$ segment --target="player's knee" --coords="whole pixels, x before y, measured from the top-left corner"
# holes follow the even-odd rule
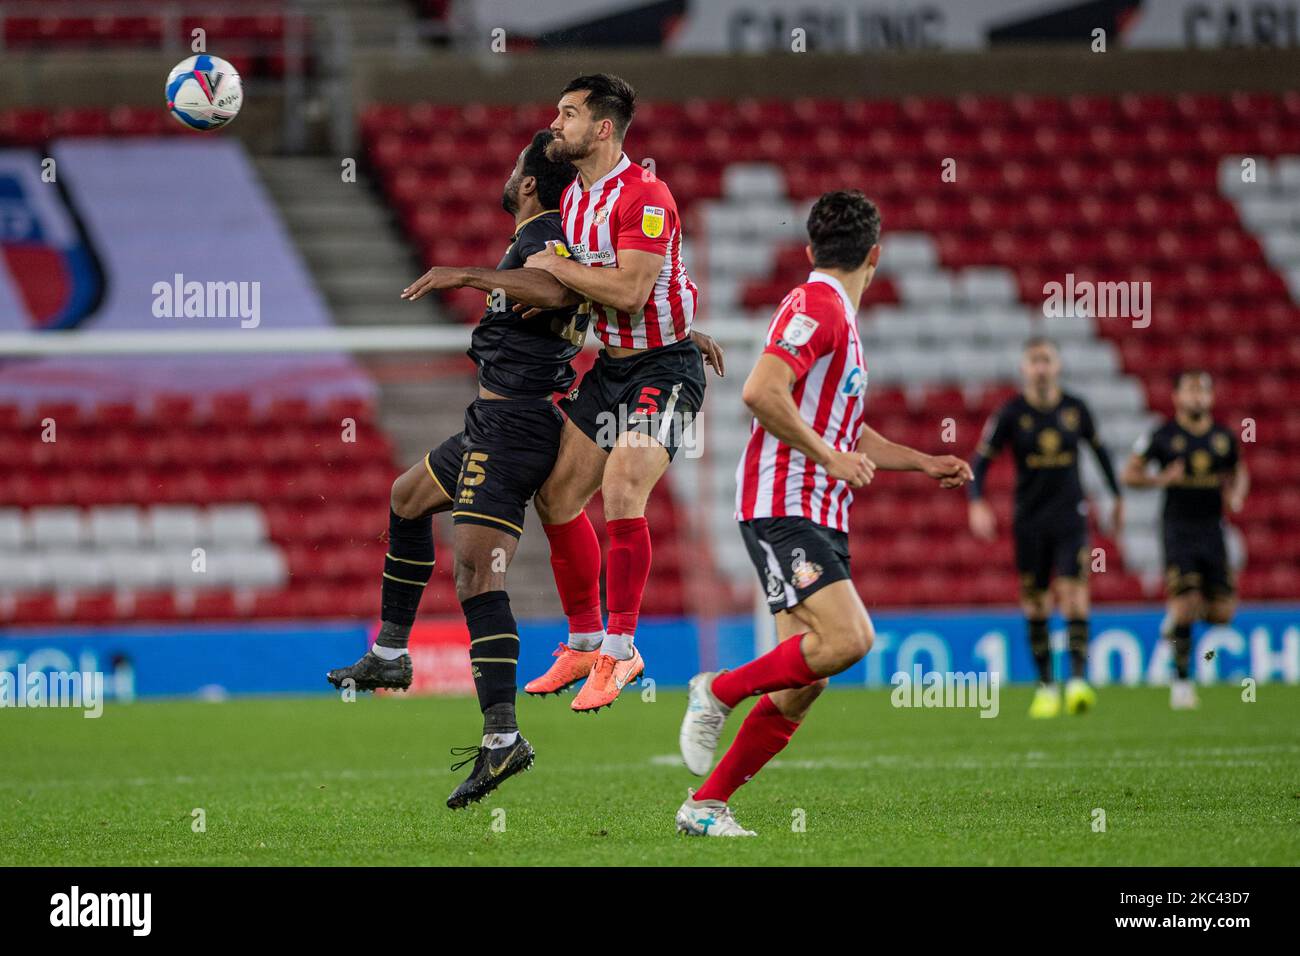
[[[1086,592],[1080,593],[1075,592],[1069,595],[1061,601],[1061,610],[1064,617],[1070,619],[1087,618],[1090,608]]]
[[[494,561],[491,556],[470,552],[465,554],[457,553],[454,560],[453,573],[457,599],[462,602],[490,590],[502,589],[504,585],[504,573],[494,569]]]
[[[1210,603],[1207,608],[1205,618],[1207,622],[1217,625],[1224,625],[1230,623],[1235,609],[1233,601],[1216,601]]]
[[[390,508],[400,517],[410,519],[421,517],[418,505],[416,487],[405,474],[395,479],[391,487],[390,494]]]
[[[617,474],[606,478],[602,485],[602,496],[604,512],[607,520],[640,516],[644,513],[649,490],[640,487],[637,482],[629,477]]]
[[[1171,604],[1169,610],[1169,616],[1175,625],[1192,625],[1196,618],[1196,605],[1193,599],[1183,596],[1174,600]]]
[[[874,628],[869,618],[864,615],[848,619],[835,628],[830,644],[832,648],[836,666],[841,669],[851,666],[864,658],[871,650],[875,637]]]
[[[548,482],[534,496],[534,505],[540,521],[544,524],[563,524],[575,518],[585,505],[585,502],[576,501],[559,486]]]

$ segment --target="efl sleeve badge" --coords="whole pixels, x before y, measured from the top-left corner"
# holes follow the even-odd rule
[[[810,341],[819,323],[808,315],[801,313],[795,313],[787,323],[781,337],[790,345],[799,346],[806,344]]]
[[[658,238],[662,233],[664,226],[665,208],[647,205],[643,209],[641,228],[644,235],[649,238]]]

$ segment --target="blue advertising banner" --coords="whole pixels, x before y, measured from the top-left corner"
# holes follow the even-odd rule
[[[0,671],[103,672],[107,698],[303,693],[328,692],[324,671],[354,661],[368,647],[369,622],[291,622],[248,625],[13,631],[0,636]],[[1013,611],[880,612],[873,615],[877,632],[875,647],[866,660],[833,679],[837,686],[889,686],[893,673],[914,671],[998,672],[1003,682],[1029,682],[1036,679],[1020,615]],[[1230,627],[1197,627],[1194,640],[1195,677],[1199,682],[1238,681],[1249,676],[1261,682],[1300,683],[1300,604],[1243,607]],[[748,616],[705,621],[688,618],[643,620],[636,641],[647,663],[647,676],[663,687],[681,687],[703,666],[735,667],[754,657],[754,621]],[[1095,685],[1167,683],[1172,665],[1168,644],[1157,639],[1162,612],[1146,608],[1097,610],[1093,615],[1088,677]],[[542,672],[567,633],[563,620],[521,621],[520,682]],[[1064,628],[1060,625],[1052,632],[1059,676],[1066,673]]]
[[[836,682],[887,687],[894,672],[910,672],[919,663],[924,671],[998,672],[1004,682],[1033,682],[1036,678],[1022,616],[1016,611],[886,612],[872,614],[878,636],[867,659],[836,678]],[[1248,676],[1260,681],[1300,682],[1300,606],[1243,606],[1230,627],[1197,626],[1193,633],[1193,676],[1198,682],[1237,681]],[[1165,684],[1172,675],[1171,648],[1158,638],[1163,612],[1146,608],[1109,608],[1093,610],[1087,677],[1095,685]],[[1051,635],[1058,677],[1068,676],[1064,623],[1056,620]]]

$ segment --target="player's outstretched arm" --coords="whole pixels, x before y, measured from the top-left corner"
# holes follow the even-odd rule
[[[400,297],[414,302],[430,291],[468,287],[487,292],[499,290],[509,299],[544,309],[558,308],[578,304],[583,298],[543,270],[527,268],[500,270],[471,267],[449,267],[435,266],[404,290]]]
[[[954,456],[933,456],[910,447],[890,441],[869,426],[864,425],[859,439],[858,448],[872,459],[880,469],[895,471],[920,471],[940,482],[943,488],[960,487],[972,478],[971,468],[966,462]]]
[[[535,253],[526,260],[525,265],[530,268],[545,270],[561,283],[584,297],[630,315],[636,315],[643,310],[664,263],[663,255],[637,250],[623,250],[618,253],[618,264],[612,267],[590,268],[570,258],[556,254],[553,243],[548,243],[548,248]]]
[[[832,477],[848,482],[855,489],[872,481],[876,464],[863,452],[841,452],[833,448],[818,435],[801,416],[791,394],[796,378],[794,370],[784,361],[770,354],[762,354],[744,385],[742,395],[744,403],[765,430],[782,442],[801,452],[814,462],[824,466]]]

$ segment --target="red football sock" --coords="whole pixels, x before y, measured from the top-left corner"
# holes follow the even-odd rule
[[[608,521],[606,526],[610,538],[608,568],[606,574],[606,593],[609,616],[609,634],[634,635],[644,590],[648,579],[651,563],[651,541],[647,519],[642,516]]]
[[[584,510],[565,524],[543,525],[551,550],[551,563],[558,593],[572,634],[586,634],[599,633],[604,630],[600,606],[600,588],[601,552],[598,538]]]
[[[727,801],[736,790],[755,775],[769,760],[785,748],[799,724],[786,718],[777,708],[769,696],[763,695],[743,722],[734,741],[702,786],[694,795],[694,800],[716,800]]]
[[[720,673],[714,680],[711,687],[714,696],[726,706],[734,707],[745,698],[776,690],[806,686],[821,679],[809,667],[801,651],[802,634],[791,636],[768,653],[734,670]]]

